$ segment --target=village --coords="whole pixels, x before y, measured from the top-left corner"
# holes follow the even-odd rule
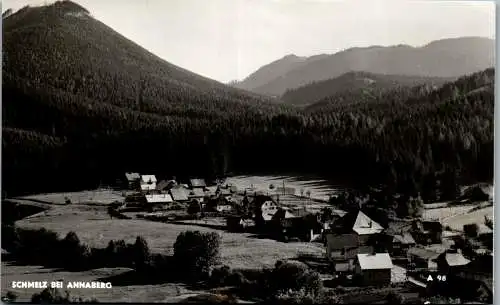
[[[136,218],[163,222],[192,224],[234,232],[249,232],[282,242],[308,242],[324,247],[324,257],[310,257],[308,261],[320,266],[325,279],[333,286],[356,287],[381,287],[405,283],[426,294],[445,294],[475,302],[492,303],[492,271],[493,259],[492,244],[493,238],[492,219],[485,215],[483,223],[465,223],[462,230],[455,230],[441,223],[439,219],[394,219],[385,227],[373,220],[361,209],[347,212],[330,204],[328,200],[312,197],[309,191],[288,186],[284,182],[280,185],[269,184],[267,188],[253,186],[242,188],[222,180],[210,186],[202,179],[190,179],[187,184],[178,183],[175,178],[158,181],[154,175],[142,175],[138,173],[125,173],[123,182],[125,201],[113,203],[109,211],[110,217]],[[492,197],[476,188],[469,192],[469,198],[461,199],[461,203],[480,202],[475,209],[480,209],[482,204],[492,205]]]

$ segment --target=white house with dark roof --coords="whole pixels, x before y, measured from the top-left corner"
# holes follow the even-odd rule
[[[155,175],[143,175],[142,174],[140,183],[141,185],[141,190],[144,191],[151,191],[156,190],[156,188],[157,180]]]
[[[358,254],[355,263],[355,273],[356,277],[362,285],[369,286],[383,286],[391,284],[391,278],[392,270],[393,266],[391,256],[387,253],[364,253],[362,254]]]

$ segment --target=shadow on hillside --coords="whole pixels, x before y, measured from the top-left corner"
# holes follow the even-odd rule
[[[328,274],[333,272],[332,268],[330,264],[326,258],[321,256],[313,255],[302,254],[297,257],[293,259],[303,263],[307,265],[309,268],[322,274]]]
[[[226,225],[220,225],[204,223],[191,223],[180,221],[169,221],[168,223],[172,224],[181,225],[197,226],[212,229],[217,230],[228,231]]]
[[[16,260],[12,259],[6,260],[2,257],[2,262],[5,266],[18,267],[39,267],[38,270],[29,271],[21,273],[16,272],[16,274],[26,275],[29,274],[49,274],[59,272],[68,271],[63,268],[59,268],[46,266],[41,266],[41,264],[37,264],[21,261],[23,260]],[[3,274],[3,275],[7,275],[4,269]]]

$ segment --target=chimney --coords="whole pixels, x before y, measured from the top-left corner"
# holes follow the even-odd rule
[[[372,221],[370,219],[369,224],[369,228],[373,227],[372,226]]]

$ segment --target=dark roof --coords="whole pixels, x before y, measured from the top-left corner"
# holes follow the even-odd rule
[[[399,221],[391,221],[388,225],[388,227],[384,230],[385,234],[390,235],[400,235],[410,231],[412,227],[412,225],[411,221],[397,220]]]
[[[161,181],[157,183],[156,188],[158,190],[164,190],[177,184],[176,183],[174,180],[161,180]]]
[[[205,187],[206,185],[206,183],[204,179],[190,179],[190,185],[193,187]]]
[[[351,247],[357,247],[359,242],[358,243],[358,238],[357,234],[353,233],[347,234],[340,234],[328,233],[326,234],[327,246],[329,249],[338,250]]]

